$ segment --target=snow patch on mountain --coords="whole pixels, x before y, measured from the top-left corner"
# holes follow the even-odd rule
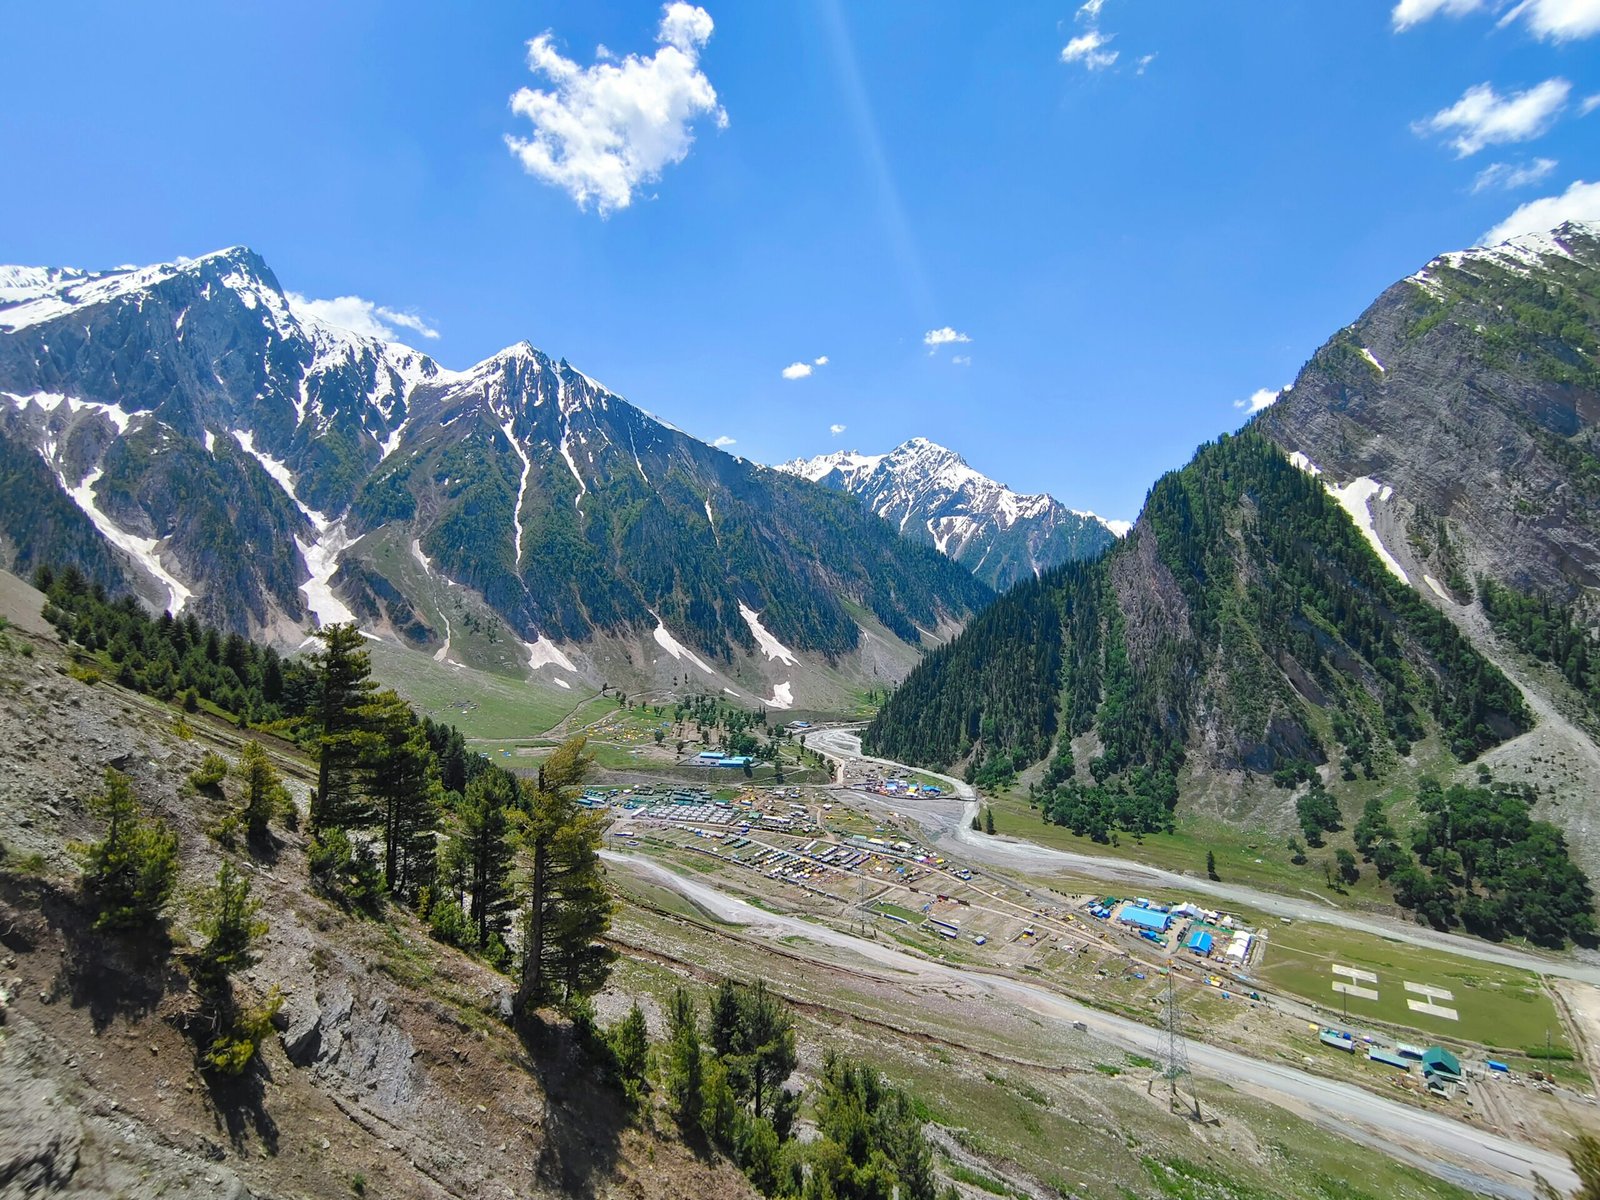
[[[345,530],[343,520],[329,525],[325,521],[319,528],[319,538],[309,543],[296,536],[294,540],[311,578],[299,586],[306,599],[307,608],[321,626],[337,623],[355,623],[356,616],[333,592],[331,581],[339,566],[339,557],[351,542]]]
[[[668,630],[657,614],[652,613],[658,622],[653,634],[655,640],[673,659],[681,661],[686,659],[708,675],[715,675],[715,670],[677,640]]]
[[[64,476],[57,472],[58,479],[63,489],[89,518],[108,541],[125,552],[168,590],[170,611],[175,615],[180,613],[192,595],[191,591],[168,570],[160,560],[160,539],[142,537],[123,530],[99,507],[93,489],[103,473],[98,465],[76,486],[70,486]]]
[[[1386,369],[1369,348],[1363,346],[1360,352],[1367,362],[1375,368],[1381,373],[1386,373]]]
[[[506,419],[501,428],[508,442],[522,465],[517,494],[513,510],[514,546],[516,566],[519,574],[522,566],[523,548],[523,529],[521,514],[532,464],[528,455],[513,433],[512,420]]]
[[[791,709],[794,705],[792,686],[792,682],[783,682],[775,685],[772,696],[762,701],[767,707],[777,709]]]
[[[768,661],[780,661],[792,666],[798,665],[798,657],[763,626],[758,613],[742,602],[738,605],[741,616],[749,627],[757,642],[759,648]]]
[[[1371,501],[1375,497],[1381,502],[1388,499],[1393,489],[1381,485],[1370,477],[1362,476],[1341,487],[1328,482],[1324,485],[1329,493],[1347,511],[1370,545],[1393,574],[1405,583],[1411,584],[1407,573],[1382,542],[1377,532],[1371,508]]]
[[[549,639],[541,636],[530,642],[520,642],[528,653],[530,670],[535,671],[545,666],[558,667],[572,673],[577,674],[577,670],[568,657]]]

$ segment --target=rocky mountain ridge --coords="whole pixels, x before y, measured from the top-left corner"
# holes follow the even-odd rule
[[[924,746],[922,762],[962,762],[1001,787],[1017,772],[1055,795],[1085,828],[1159,827],[1163,806],[1210,805],[1191,816],[1296,828],[1288,794],[1254,782],[1265,773],[1293,790],[1312,780],[1338,796],[1376,780],[1482,761],[1498,778],[1534,786],[1537,815],[1559,824],[1586,867],[1600,866],[1592,793],[1599,780],[1595,713],[1572,661],[1537,662],[1499,633],[1478,600],[1478,579],[1491,578],[1530,605],[1563,605],[1521,629],[1523,644],[1558,646],[1593,633],[1600,537],[1600,230],[1571,224],[1544,235],[1441,256],[1394,286],[1314,354],[1293,385],[1238,436],[1202,449],[1189,466],[1158,481],[1133,533],[1092,572],[1067,566],[1004,597],[892,698],[868,739],[890,756]],[[1541,632],[1569,612],[1587,634]]]
[[[1093,513],[1071,509],[1047,494],[1020,494],[973,469],[954,451],[918,436],[879,456],[846,451],[778,464],[777,469],[854,495],[869,509],[896,526],[904,537],[936,547],[940,552],[968,567],[984,582],[999,592],[1064,562],[1096,556],[1129,530],[1126,522],[1107,521]]]
[[[309,623],[356,619],[371,632],[447,658],[466,653],[459,623],[469,621],[499,647],[522,646],[520,668],[568,686],[576,676],[662,682],[693,671],[704,685],[778,703],[839,703],[853,680],[903,673],[925,635],[946,636],[990,598],[987,589],[934,551],[909,544],[845,497],[721,452],[649,416],[568,364],[520,343],[460,372],[410,348],[339,329],[296,309],[259,255],[236,248],[179,263],[95,273],[48,268],[0,268],[0,476],[9,481],[0,513],[3,560],[23,573],[48,558],[66,558],[109,585],[126,579],[156,608],[190,609],[226,628],[295,646]]]

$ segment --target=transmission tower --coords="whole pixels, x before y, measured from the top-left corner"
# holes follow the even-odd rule
[[[1165,1030],[1165,1051],[1160,1073],[1151,1079],[1148,1091],[1152,1091],[1156,1077],[1165,1080],[1169,1091],[1169,1109],[1179,1108],[1179,1078],[1192,1075],[1189,1067],[1186,1041],[1182,1029],[1181,1016],[1177,994],[1175,973],[1169,970],[1164,1022]],[[1199,1101],[1191,1081],[1192,1114],[1196,1121],[1200,1119]]]

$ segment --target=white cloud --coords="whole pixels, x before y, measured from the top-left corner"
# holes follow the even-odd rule
[[[1259,389],[1252,393],[1250,397],[1233,401],[1233,407],[1243,410],[1252,415],[1274,404],[1284,392],[1288,390],[1288,385],[1282,388],[1274,390],[1270,389]]]
[[[1107,0],[1085,0],[1076,13],[1076,19],[1093,21],[1098,18]]]
[[[1579,116],[1588,116],[1598,108],[1600,108],[1600,92],[1586,97],[1579,103]]]
[[[1559,165],[1555,159],[1538,158],[1529,163],[1515,166],[1511,164],[1496,162],[1480,171],[1471,189],[1474,194],[1491,189],[1513,190],[1539,182],[1548,176]]]
[[[813,365],[818,366],[826,366],[830,361],[829,356],[826,355],[822,355],[813,360]]]
[[[1392,12],[1392,20],[1396,31],[1403,31],[1441,14],[1457,17],[1486,9],[1507,10],[1498,23],[1503,27],[1521,18],[1534,36],[1551,41],[1563,41],[1590,36],[1600,31],[1600,0],[1523,0],[1514,4],[1509,0],[1398,0]]]
[[[1112,37],[1103,34],[1097,29],[1090,29],[1083,34],[1071,39],[1060,53],[1060,61],[1064,63],[1082,62],[1089,71],[1101,70],[1109,67],[1117,61],[1119,51],[1105,49]]]
[[[639,186],[657,180],[664,169],[685,159],[693,142],[693,122],[702,115],[711,115],[719,127],[726,127],[728,119],[707,76],[699,69],[699,52],[712,35],[713,21],[704,9],[680,1],[665,5],[657,37],[659,48],[649,57],[631,54],[618,60],[602,47],[596,65],[584,67],[560,54],[548,32],[528,42],[528,69],[552,82],[551,92],[522,87],[510,99],[512,111],[530,120],[534,128],[530,139],[507,134],[505,142],[529,174],[565,190],[583,210],[592,200],[602,215],[630,205]]]
[[[1536,36],[1553,41],[1562,41],[1588,37],[1600,32],[1600,0],[1522,0],[1502,20],[1502,25],[1521,17]]]
[[[1477,10],[1483,7],[1483,0],[1398,0],[1391,14],[1394,27],[1398,31],[1403,31],[1438,15],[1461,16]]]
[[[1413,129],[1420,135],[1431,133],[1454,133],[1451,143],[1460,157],[1469,156],[1492,144],[1526,141],[1546,133],[1566,104],[1572,85],[1563,78],[1552,78],[1524,91],[1500,96],[1488,82],[1470,87],[1455,104],[1414,125]]]
[[[1136,74],[1143,75],[1151,63],[1157,58],[1158,54],[1153,52],[1144,55],[1137,59],[1136,64]]]
[[[954,365],[965,366],[970,366],[972,361],[971,355],[953,355],[951,361]]]
[[[813,364],[797,361],[782,369],[781,374],[785,380],[797,380],[813,375]]]
[[[847,426],[840,423],[836,423],[829,426],[830,435],[837,436],[846,431]]]
[[[953,327],[946,326],[939,329],[929,331],[924,335],[923,344],[930,347],[936,347],[947,344],[956,343],[969,343],[973,340],[967,334],[956,331]]]
[[[1575,181],[1563,194],[1536,199],[1523,204],[1502,222],[1484,234],[1480,241],[1482,245],[1493,245],[1523,234],[1548,231],[1568,221],[1600,223],[1600,182]]]
[[[736,439],[725,435],[721,435],[714,439],[711,444],[713,447],[720,448],[731,446],[736,444]]]
[[[440,333],[418,314],[390,309],[358,296],[350,295],[326,299],[314,299],[289,291],[286,296],[292,310],[297,316],[308,317],[317,321],[366,336],[386,341],[398,340],[404,336],[399,330],[407,330],[428,339],[438,339]]]

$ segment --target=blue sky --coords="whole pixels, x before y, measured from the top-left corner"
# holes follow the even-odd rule
[[[1600,0],[1338,0],[1106,0],[1075,3],[802,0],[794,4],[707,1],[700,10],[649,3],[145,5],[10,5],[0,29],[6,113],[0,123],[0,261],[92,267],[159,261],[243,242],[263,253],[285,287],[317,300],[351,296],[422,319],[439,336],[401,335],[458,368],[524,337],[690,432],[762,462],[850,447],[877,452],[915,434],[947,443],[991,476],[1114,517],[1133,517],[1152,479],[1244,416],[1235,403],[1290,382],[1304,358],[1388,285],[1439,252],[1472,244],[1533,201],[1522,222],[1600,213],[1600,69]],[[967,339],[924,344],[936,329]]]

